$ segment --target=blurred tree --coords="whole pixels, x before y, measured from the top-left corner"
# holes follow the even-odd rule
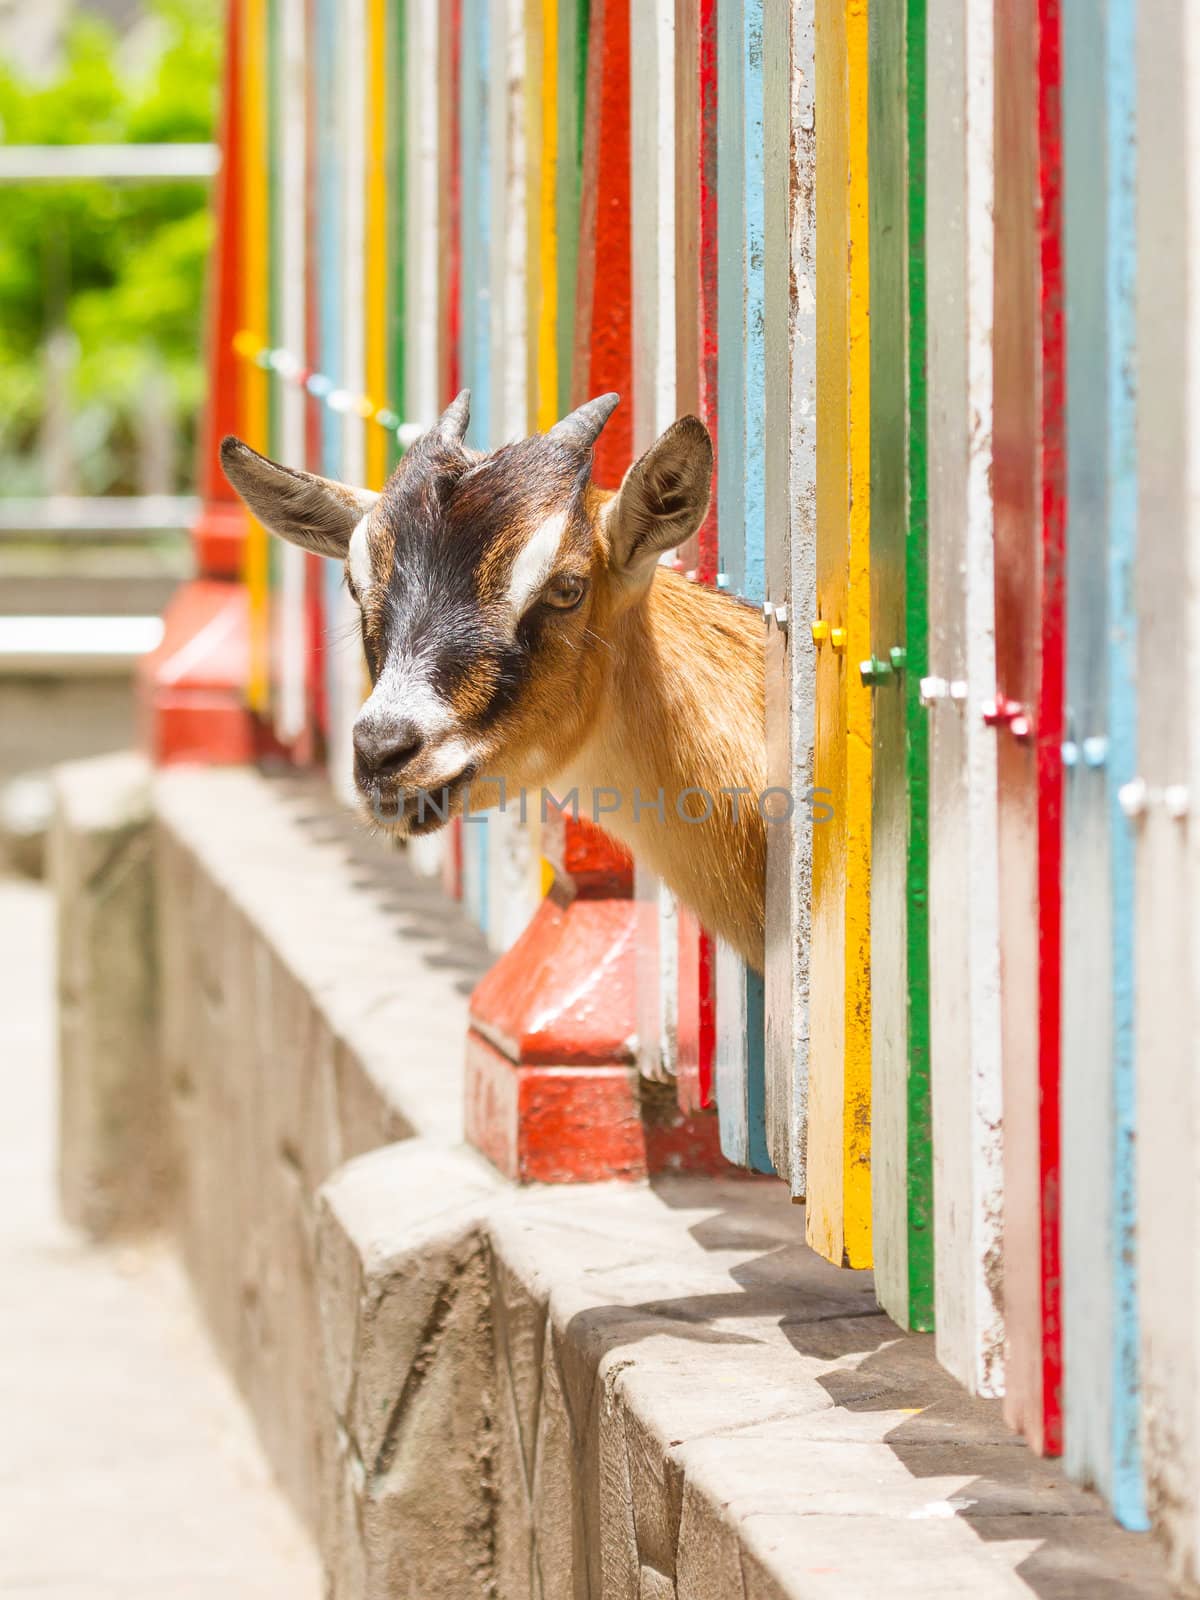
[[[76,341],[72,386],[72,452],[81,493],[136,492],[138,485],[137,429],[147,387],[163,395],[178,415],[176,477],[181,484],[191,482],[196,412],[202,395],[201,330],[204,276],[211,235],[207,186],[197,182],[81,183],[10,185],[3,190],[4,223],[0,231],[0,494],[45,492],[36,443],[46,406],[44,346],[51,331],[65,327]],[[12,143],[141,142],[203,141],[213,138],[221,40],[217,0],[148,0],[156,23],[152,49],[136,70],[121,70],[115,34],[96,18],[79,17],[71,24],[60,72],[50,82],[34,84],[0,64],[0,140]]]

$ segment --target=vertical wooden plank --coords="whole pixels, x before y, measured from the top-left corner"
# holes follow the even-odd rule
[[[323,170],[323,123],[324,107],[320,0],[303,0],[306,53],[305,88],[305,312],[304,368],[311,374],[320,372],[323,329],[322,275],[324,242],[320,225]],[[316,555],[305,555],[306,634],[309,733],[306,742],[309,759],[317,755],[327,722],[325,686],[324,561]],[[305,416],[305,464],[310,470],[323,471],[323,404],[306,381]]]
[[[762,0],[741,0],[718,9],[718,251],[719,409],[723,420],[718,495],[720,562],[719,585],[738,598],[761,604],[763,591],[763,458],[764,454]],[[722,1150],[728,1159],[765,1171],[772,1170],[766,1140],[762,978],[745,967],[727,946],[717,944],[717,1094]]]
[[[384,219],[380,230],[383,260],[383,358],[368,374],[378,385],[374,396],[377,406],[384,406],[401,422],[406,420],[406,357],[408,284],[407,279],[407,215],[409,208],[407,133],[408,60],[408,0],[384,0],[380,19],[383,66],[372,65],[373,101],[380,122],[377,132],[380,161],[374,169],[380,189],[368,198],[368,224],[376,207]],[[382,460],[384,478],[395,466],[402,450],[394,429],[382,431],[376,465]]]
[[[719,564],[718,585],[736,595],[745,593],[745,486],[746,480],[745,351],[743,259],[746,226],[744,84],[742,34],[744,0],[725,0],[717,9],[717,121],[718,125],[717,234],[718,406],[721,422],[718,486]]]
[[[929,930],[928,926],[929,732],[918,689],[928,669],[929,627],[928,592],[928,465],[926,177],[927,108],[925,44],[928,0],[907,0],[905,23],[907,170],[907,265],[908,483],[905,558],[905,654],[902,681],[907,762],[908,818],[906,869],[906,989],[908,1013],[906,1108],[908,1170],[905,1196],[908,1233],[908,1321],[912,1328],[929,1331],[934,1325],[933,1160],[929,1043]]]
[[[1138,477],[1136,591],[1137,621],[1137,774],[1124,795],[1136,829],[1136,883],[1137,1234],[1141,1327],[1142,1436],[1149,1515],[1170,1544],[1174,1574],[1194,1581],[1200,1566],[1196,1522],[1200,1443],[1197,1421],[1196,1321],[1200,1243],[1194,1199],[1198,1103],[1195,1043],[1195,838],[1189,815],[1196,774],[1196,613],[1187,588],[1196,581],[1196,504],[1200,291],[1196,278],[1200,169],[1195,90],[1200,64],[1195,8],[1176,0],[1155,10],[1154,25],[1139,28],[1137,56],[1138,141],[1137,152],[1137,309]]]
[[[908,794],[906,778],[903,673],[896,671],[890,653],[905,646],[905,592],[907,413],[906,264],[907,250],[904,5],[874,4],[869,17],[870,129],[869,133],[870,295],[870,500],[871,648],[868,661],[850,663],[873,694],[871,905],[873,935],[871,943],[871,1169],[875,1282],[878,1301],[901,1326],[909,1326],[907,1059],[907,874]]]
[[[1095,977],[1107,968],[1112,935],[1107,795],[1097,740],[1106,740],[1108,621],[1108,507],[1106,162],[1096,158],[1106,143],[1105,69],[1107,6],[1063,0],[1064,234],[1070,409],[1068,436],[1068,640],[1064,761],[1062,1162],[1063,1212],[1064,1457],[1071,1475],[1109,1491],[1111,1480],[1113,1336],[1112,1202],[1111,989]]]
[[[633,308],[633,455],[646,451],[676,416],[674,198],[674,0],[653,0],[653,4],[631,10],[631,177]],[[643,927],[653,930],[653,949],[640,952],[637,983],[639,1069],[646,1076],[660,1081],[675,1075],[678,1007],[678,940],[675,899],[649,870],[635,865],[635,897],[645,904]]]
[[[491,391],[488,446],[493,448],[522,436],[526,430],[526,251],[524,106],[525,32],[523,0],[488,0],[490,52],[486,62],[491,226],[487,270],[489,286],[489,376]],[[488,848],[490,939],[496,949],[508,948],[526,927],[540,895],[540,876],[531,828],[521,825],[516,809],[488,814]]]
[[[818,796],[811,794],[816,686],[811,636],[802,624],[816,612],[816,213],[813,194],[816,169],[816,107],[814,103],[813,5],[807,0],[790,8],[790,100],[789,205],[775,213],[768,197],[768,230],[774,213],[789,224],[787,247],[787,364],[787,563],[786,621],[774,609],[774,626],[782,635],[789,702],[787,781],[794,800],[789,838],[776,827],[780,855],[788,857],[786,922],[790,968],[790,1051],[781,1035],[787,1021],[787,975],[780,951],[774,967],[782,990],[776,1011],[782,1023],[776,1067],[776,1165],[786,1159],[794,1198],[805,1195],[808,1142],[808,1049],[810,1045],[810,999],[808,971],[813,883],[813,824]],[[768,1027],[771,1019],[771,891],[768,887]],[[783,262],[768,239],[767,262]],[[775,298],[769,282],[765,290],[769,308]],[[765,44],[765,62],[773,59],[774,49]],[[775,339],[768,325],[768,355]],[[789,1117],[787,1135],[777,1123]],[[768,494],[775,482],[768,465]],[[775,515],[768,506],[768,535]],[[768,439],[775,430],[768,417]]]
[[[487,448],[491,438],[490,414],[491,384],[490,374],[491,222],[490,122],[488,109],[490,36],[488,0],[462,0],[461,71],[458,90],[461,143],[462,310],[459,359],[462,384],[472,391],[471,421],[466,442],[477,448]]]
[[[438,0],[404,0],[403,23],[404,92],[403,189],[405,204],[402,218],[404,263],[403,339],[404,347],[403,393],[396,398],[407,422],[426,428],[439,414],[441,398],[440,339],[441,238],[444,228],[444,194],[440,184],[439,47]],[[449,834],[437,833],[409,841],[406,854],[411,865],[421,876],[436,877],[442,872]]]
[[[1008,1344],[1006,1414],[1038,1450],[1054,1454],[1060,1447],[1059,1139],[1060,832],[1062,683],[1062,366],[1058,135],[1059,21],[1056,0],[1022,1],[996,10],[996,293],[995,442],[997,703],[992,718],[998,741],[1000,901],[1005,1140],[1004,1278]]]
[[[339,7],[336,95],[337,162],[333,247],[338,257],[338,289],[340,296],[340,357],[331,430],[339,436],[333,448],[338,478],[360,485],[366,476],[365,423],[352,402],[364,392],[366,380],[365,328],[366,196],[366,68],[367,0],[348,0]],[[348,805],[358,801],[353,775],[352,727],[363,700],[364,669],[357,607],[351,599],[338,563],[326,562],[326,614],[328,619],[329,711],[326,752],[328,774],[333,791]]]
[[[406,0],[405,23],[405,190],[407,201],[405,230],[406,291],[405,302],[405,343],[406,355],[404,409],[407,420],[427,427],[436,419],[440,397],[438,355],[441,205],[437,76],[432,67],[438,52],[438,0]]]
[[[1112,1036],[1111,1040],[1113,1163],[1112,1240],[1113,1303],[1111,1504],[1120,1522],[1133,1529],[1148,1528],[1141,1442],[1138,1258],[1134,939],[1135,919],[1134,840],[1120,803],[1121,788],[1137,774],[1137,620],[1135,584],[1138,498],[1136,361],[1137,203],[1137,8],[1133,0],[1108,0],[1105,69],[1107,88],[1107,347],[1109,512],[1108,577],[1109,616],[1107,797],[1111,886]]]
[[[930,0],[928,23],[927,259],[929,300],[940,309],[930,321],[928,347],[930,676],[922,687],[931,724],[930,838],[931,1089],[934,1157],[935,1319],[939,1360],[972,1391],[995,1396],[1003,1387],[1000,1233],[1002,1200],[1000,1012],[997,937],[996,753],[994,736],[977,714],[995,686],[992,496],[993,178],[993,0]]]
[[[342,130],[343,105],[344,35],[336,6],[329,0],[316,0],[316,29],[317,149],[316,224],[318,240],[315,282],[319,301],[318,339],[314,369],[323,382],[317,394],[321,473],[336,478],[343,477],[344,420],[324,403],[331,387],[342,387],[345,357],[344,312],[344,222],[342,212],[345,178]],[[343,655],[337,644],[347,625],[342,581],[334,563],[318,559],[325,751],[335,768],[345,759],[346,729],[343,683]]]
[[[272,54],[273,191],[271,344],[302,364],[305,348],[306,239],[305,190],[306,136],[305,21],[303,0],[274,0],[276,13]],[[277,573],[273,622],[277,691],[273,705],[276,738],[292,747],[307,733],[309,656],[306,632],[306,565],[304,553],[294,546],[273,541]],[[276,364],[271,451],[278,458],[297,467],[305,462],[305,398],[291,370]]]
[[[766,731],[769,786],[791,794],[790,808],[783,809],[774,795],[769,809],[779,817],[767,830],[764,998],[764,1107],[767,1143],[774,1167],[796,1197],[804,1196],[804,1119],[796,1114],[798,1080],[803,1061],[806,1018],[802,998],[799,911],[807,912],[808,888],[810,810],[803,797],[808,786],[807,770],[802,774],[797,798],[792,732],[804,711],[793,707],[795,650],[789,621],[793,614],[791,540],[806,537],[803,522],[793,529],[792,453],[794,449],[791,368],[803,355],[794,335],[801,291],[799,274],[793,291],[793,159],[801,133],[793,104],[793,84],[807,87],[811,127],[812,62],[793,58],[794,24],[791,5],[768,0],[763,9],[764,236],[764,385],[766,418],[764,457]],[[813,614],[810,594],[801,614]]]
[[[489,21],[487,0],[462,0],[462,18],[459,81],[457,87],[460,133],[461,254],[461,313],[459,355],[460,383],[471,390],[472,400],[468,444],[479,449],[490,445],[490,226],[491,192],[488,102]],[[490,856],[491,819],[486,813],[462,819],[463,897],[467,910],[491,941],[492,920]]]
[[[438,407],[448,403],[461,388],[460,356],[461,300],[461,133],[459,93],[463,0],[446,0],[437,7],[437,114],[438,192],[439,384]]]
[[[1065,331],[1062,272],[1062,121],[1061,0],[1038,0],[1038,209],[1040,272],[1041,443],[1041,617],[1040,666],[1036,720],[1038,809],[1039,987],[1038,1139],[1042,1227],[1041,1231],[1042,1447],[1047,1455],[1061,1452],[1062,1442],[1061,1245],[1061,975],[1062,760],[1065,659],[1065,544],[1066,522],[1065,429]]]
[[[267,344],[269,332],[269,276],[268,107],[267,0],[248,0],[241,15],[242,84],[243,100],[241,134],[244,150],[240,164],[242,221],[244,231],[241,324],[259,346]],[[248,515],[243,574],[248,593],[250,624],[250,659],[247,696],[251,709],[265,713],[269,700],[269,556],[266,530]],[[266,370],[251,361],[242,361],[239,376],[239,413],[245,441],[263,452],[269,448],[269,382]]]
[[[858,669],[874,696],[872,779],[872,1175],[875,1274],[879,1302],[903,1327],[932,1327],[932,1165],[928,1097],[927,816],[927,726],[915,692],[926,667],[926,576],[925,555],[924,0],[907,0],[905,7],[877,6],[871,12],[870,208],[871,220],[871,655]]]
[[[461,228],[462,164],[459,86],[461,67],[462,0],[445,0],[437,6],[437,74],[438,252],[435,275],[438,288],[438,392],[435,410],[440,410],[463,387],[459,360],[462,305]],[[452,897],[461,898],[464,891],[464,843],[462,818],[454,819],[444,833],[441,860],[443,889]]]
[[[555,355],[558,415],[563,415],[572,408],[572,371],[575,335],[581,188],[583,120],[588,38],[588,0],[561,0],[558,16],[556,78],[557,130],[556,134],[555,207],[557,222]]]
[[[870,977],[869,973],[870,789],[870,694],[849,666],[869,654],[868,610],[869,462],[869,247],[867,205],[867,8],[857,0],[819,0],[816,11],[817,237],[817,462],[815,787],[833,815],[814,827],[808,1145],[806,1226],[809,1243],[828,1259],[858,1267],[870,1265]]]
[[[581,235],[577,296],[575,368],[572,396],[577,400],[610,390],[629,397],[632,386],[631,314],[632,260],[630,241],[630,149],[629,142],[630,0],[591,0],[581,205]],[[632,453],[632,405],[620,405],[599,437],[595,448],[593,474],[598,485],[616,488],[629,465]]]
[[[536,343],[535,388],[536,428],[546,432],[558,418],[558,217],[556,204],[559,151],[558,83],[559,79],[558,37],[560,7],[569,5],[571,0],[541,0],[540,34],[541,56],[540,103],[535,108],[541,115],[537,200],[538,289],[533,321]]]
[[[675,213],[676,249],[676,402],[679,413],[700,415],[718,446],[717,419],[717,14],[716,0],[677,0],[675,63],[676,130]],[[681,1107],[689,1112],[711,1104],[715,1047],[715,945],[688,907],[678,906],[677,1090]],[[678,551],[680,566],[691,579],[712,585],[716,581],[718,483],[714,483],[709,515],[697,535]]]
[[[490,34],[493,45],[490,98],[492,209],[495,226],[491,256],[491,313],[492,443],[496,445],[522,437],[526,430],[527,408],[526,359],[527,327],[526,296],[526,152],[525,137],[526,101],[525,0],[491,0]]]
[[[389,0],[367,0],[365,74],[366,145],[364,199],[364,391],[375,409],[391,405],[400,387],[392,388],[389,381],[395,350],[392,334],[393,317],[402,320],[402,285],[395,285],[389,258],[389,178],[395,186],[398,164],[390,157],[389,123],[393,117],[399,122],[402,109],[402,77],[393,77],[393,103],[389,106],[388,87],[389,68],[395,72],[395,45],[388,33],[397,30],[398,19],[389,15]],[[390,466],[389,436],[371,418],[364,426],[365,482],[371,488],[382,488]],[[392,189],[393,199],[402,212],[403,194]]]
[[[304,0],[304,195],[304,367],[308,373],[320,372],[323,322],[322,305],[323,242],[320,224],[320,185],[322,181],[322,68],[320,64],[320,17],[317,0]],[[304,560],[304,602],[307,655],[307,712],[309,720],[305,754],[314,759],[325,733],[325,625],[323,587],[325,562],[317,555],[305,555]],[[313,472],[322,472],[322,405],[306,381],[304,404],[304,466]]]

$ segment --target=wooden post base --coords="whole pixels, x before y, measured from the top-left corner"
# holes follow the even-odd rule
[[[249,625],[247,596],[242,584],[200,577],[186,584],[173,596],[164,613],[164,635],[159,647],[141,662],[138,675],[138,705],[142,747],[156,765],[186,762],[233,764],[254,760],[259,748],[257,725],[244,700],[249,660]]]
[[[685,1115],[678,1107],[673,1086],[644,1081],[636,1069],[636,975],[640,918],[655,909],[632,900],[629,857],[596,828],[558,816],[548,822],[542,843],[555,869],[556,881],[524,933],[477,987],[472,998],[466,1074],[466,1134],[470,1143],[516,1182],[591,1182],[618,1179],[634,1180],[665,1172],[729,1172],[719,1150],[717,1119],[708,1114]]]

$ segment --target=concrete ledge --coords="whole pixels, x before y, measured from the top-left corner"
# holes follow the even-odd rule
[[[180,1170],[175,1225],[193,1283],[224,1357],[248,1400],[274,1468],[309,1525],[319,1527],[320,1485],[332,1441],[332,1416],[321,1359],[314,1277],[313,1198],[321,1182],[350,1156],[418,1133],[453,1144],[461,1138],[462,1063],[467,997],[487,958],[480,939],[443,899],[312,786],[236,770],[174,769],[156,779],[154,798],[163,1068],[168,1085]]]
[[[414,877],[313,786],[236,770],[175,770],[154,780],[148,806],[143,767],[95,763],[60,776],[59,882],[64,953],[64,1185],[115,1159],[138,1172],[167,1164],[175,1187],[171,1216],[195,1290],[279,1478],[319,1540],[333,1600],[860,1600],[876,1595],[984,1600],[1162,1600],[1172,1592],[1155,1542],[1118,1531],[1097,1499],[1071,1486],[1005,1429],[997,1405],[971,1399],[935,1363],[931,1338],[903,1335],[875,1307],[871,1278],[831,1268],[804,1247],[803,1215],[775,1182],[714,1178],[516,1190],[461,1142],[467,998],[488,957],[481,940],[436,889]],[[78,1135],[80,1105],[156,1110],[154,1116],[92,1120],[105,1138]],[[157,1057],[147,1036],[156,1006],[162,1023]]]
[[[139,756],[123,754],[60,766],[53,780],[54,813],[48,848],[49,871],[57,902],[59,1061],[59,1197],[66,1219],[96,1238],[148,1226],[160,1216],[170,1167],[157,1043],[157,986],[153,963],[153,892],[149,770]]]
[[[1067,1482],[1004,1428],[998,1404],[973,1400],[936,1364],[930,1337],[903,1335],[875,1306],[870,1276],[838,1272],[803,1246],[803,1219],[774,1186],[724,1180],[667,1179],[655,1185],[512,1191],[471,1157],[414,1143],[372,1153],[345,1166],[322,1190],[318,1223],[323,1318],[338,1421],[330,1592],[339,1600],[410,1594],[433,1600],[611,1597],[615,1600],[861,1600],[871,1595],[1011,1600],[1169,1596],[1162,1555],[1150,1539],[1118,1531],[1099,1500]]]

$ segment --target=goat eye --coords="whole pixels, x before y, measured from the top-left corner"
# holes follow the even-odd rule
[[[586,592],[587,585],[584,579],[572,577],[561,577],[553,581],[548,587],[543,596],[543,602],[552,608],[567,611],[575,609],[581,602]]]
[[[361,605],[361,601],[360,596],[352,578],[347,575],[346,580],[347,590],[352,601],[357,605]]]

